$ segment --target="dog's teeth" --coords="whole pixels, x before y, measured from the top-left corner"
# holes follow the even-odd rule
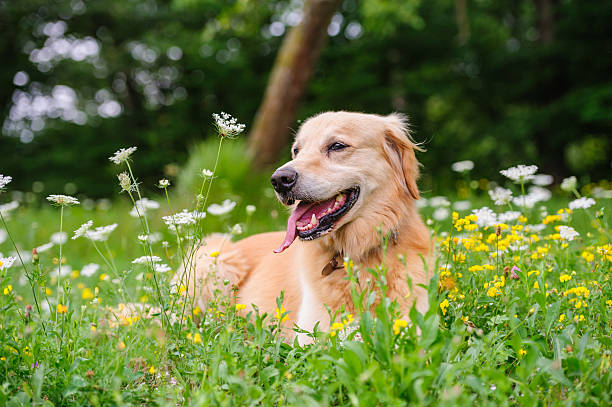
[[[336,203],[337,202],[341,201],[344,197],[344,194],[339,194],[338,196],[337,194],[335,201],[336,199]]]
[[[314,226],[316,226],[318,223],[318,221],[315,215],[316,214],[312,214],[312,217],[310,223],[311,224]]]

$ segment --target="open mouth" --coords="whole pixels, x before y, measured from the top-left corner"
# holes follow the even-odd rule
[[[345,190],[327,200],[314,202],[301,201],[289,218],[285,239],[281,246],[274,252],[280,253],[290,246],[298,235],[302,240],[313,240],[330,232],[339,219],[347,213],[354,205],[359,195],[359,187],[355,187]]]

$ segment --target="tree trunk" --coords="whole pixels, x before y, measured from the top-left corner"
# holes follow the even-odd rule
[[[555,0],[536,0],[536,4],[537,22],[540,41],[545,44],[551,44],[554,40],[554,12]]]
[[[303,18],[300,24],[290,30],[284,39],[276,59],[268,84],[263,101],[258,110],[249,137],[249,152],[252,158],[253,165],[258,168],[263,168],[276,162],[289,141],[291,127],[295,121],[300,101],[327,38],[327,29],[333,15],[342,0],[306,0],[303,11]]]

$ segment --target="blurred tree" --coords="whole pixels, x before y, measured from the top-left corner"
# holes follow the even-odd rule
[[[258,110],[249,136],[250,152],[255,167],[263,168],[276,163],[279,159],[289,140],[291,128],[295,121],[301,99],[319,57],[320,52],[327,38],[327,29],[330,23],[331,19],[341,0],[305,0],[302,21],[290,30],[283,42],[272,70],[262,103]]]

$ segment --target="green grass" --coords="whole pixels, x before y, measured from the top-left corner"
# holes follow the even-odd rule
[[[160,314],[150,319],[115,320],[107,307],[126,302],[173,305],[175,313],[189,299],[169,288],[170,273],[154,273],[145,265],[134,265],[130,261],[151,251],[176,271],[183,257],[180,248],[190,245],[187,239],[179,243],[160,218],[170,213],[163,194],[154,197],[163,207],[147,213],[150,228],[162,237],[149,248],[136,238],[143,233],[140,221],[128,215],[131,205],[125,192],[107,209],[65,208],[62,228],[69,234],[90,218],[96,226],[118,223],[107,243],[99,243],[100,254],[87,239],[68,239],[62,248],[63,267],[79,271],[88,263],[100,263],[100,269],[90,278],[73,272],[60,279],[65,293],[59,300],[68,312],[57,313],[57,282],[52,272],[58,261],[58,245],[39,254],[38,264],[26,263],[31,281],[24,281],[24,271],[16,264],[0,273],[0,405],[468,405],[610,405],[612,401],[612,288],[610,278],[611,256],[599,253],[597,248],[609,244],[609,202],[601,200],[592,208],[577,211],[537,232],[526,232],[525,225],[542,223],[542,208],[526,210],[527,221],[513,221],[496,236],[496,227],[474,229],[457,242],[453,239],[466,231],[451,227],[451,220],[432,221],[438,260],[429,289],[431,308],[427,314],[398,315],[395,304],[385,299],[373,310],[364,310],[350,322],[347,315],[337,315],[333,336],[323,326],[314,344],[302,347],[284,342],[279,334],[279,320],[273,315],[238,316],[229,300],[221,297],[194,317],[187,306],[186,318],[167,325]],[[233,199],[238,206],[222,217],[207,216],[195,238],[213,232],[229,232],[236,223],[241,223],[244,235],[283,228],[286,216],[267,184],[267,176],[253,176],[242,162],[243,147],[230,144],[231,153],[223,152],[207,204]],[[45,243],[59,230],[60,210],[43,203],[42,207],[24,206],[12,213],[6,224],[22,254]],[[206,145],[187,164],[171,197],[173,210],[193,208],[202,180],[195,175],[203,167],[213,168],[217,145]],[[564,224],[573,226],[581,235],[565,247],[553,227]],[[558,195],[545,204],[548,215],[567,206],[569,196]],[[527,247],[523,251],[502,255],[497,252],[511,239]],[[351,270],[371,274],[384,290],[384,265],[376,270]],[[472,206],[493,205],[483,194],[472,190]],[[376,294],[355,292],[355,296],[371,304]],[[42,304],[48,303],[48,310],[36,311],[32,291]],[[13,250],[9,238],[0,245],[5,256]],[[253,216],[246,215],[246,205],[258,206]],[[430,218],[433,208],[423,208],[424,218]],[[487,251],[474,251],[480,242],[487,245]],[[572,278],[561,283],[564,273]],[[132,166],[138,168],[138,153]],[[490,270],[472,267],[490,265]],[[450,269],[439,268],[449,262]]]

